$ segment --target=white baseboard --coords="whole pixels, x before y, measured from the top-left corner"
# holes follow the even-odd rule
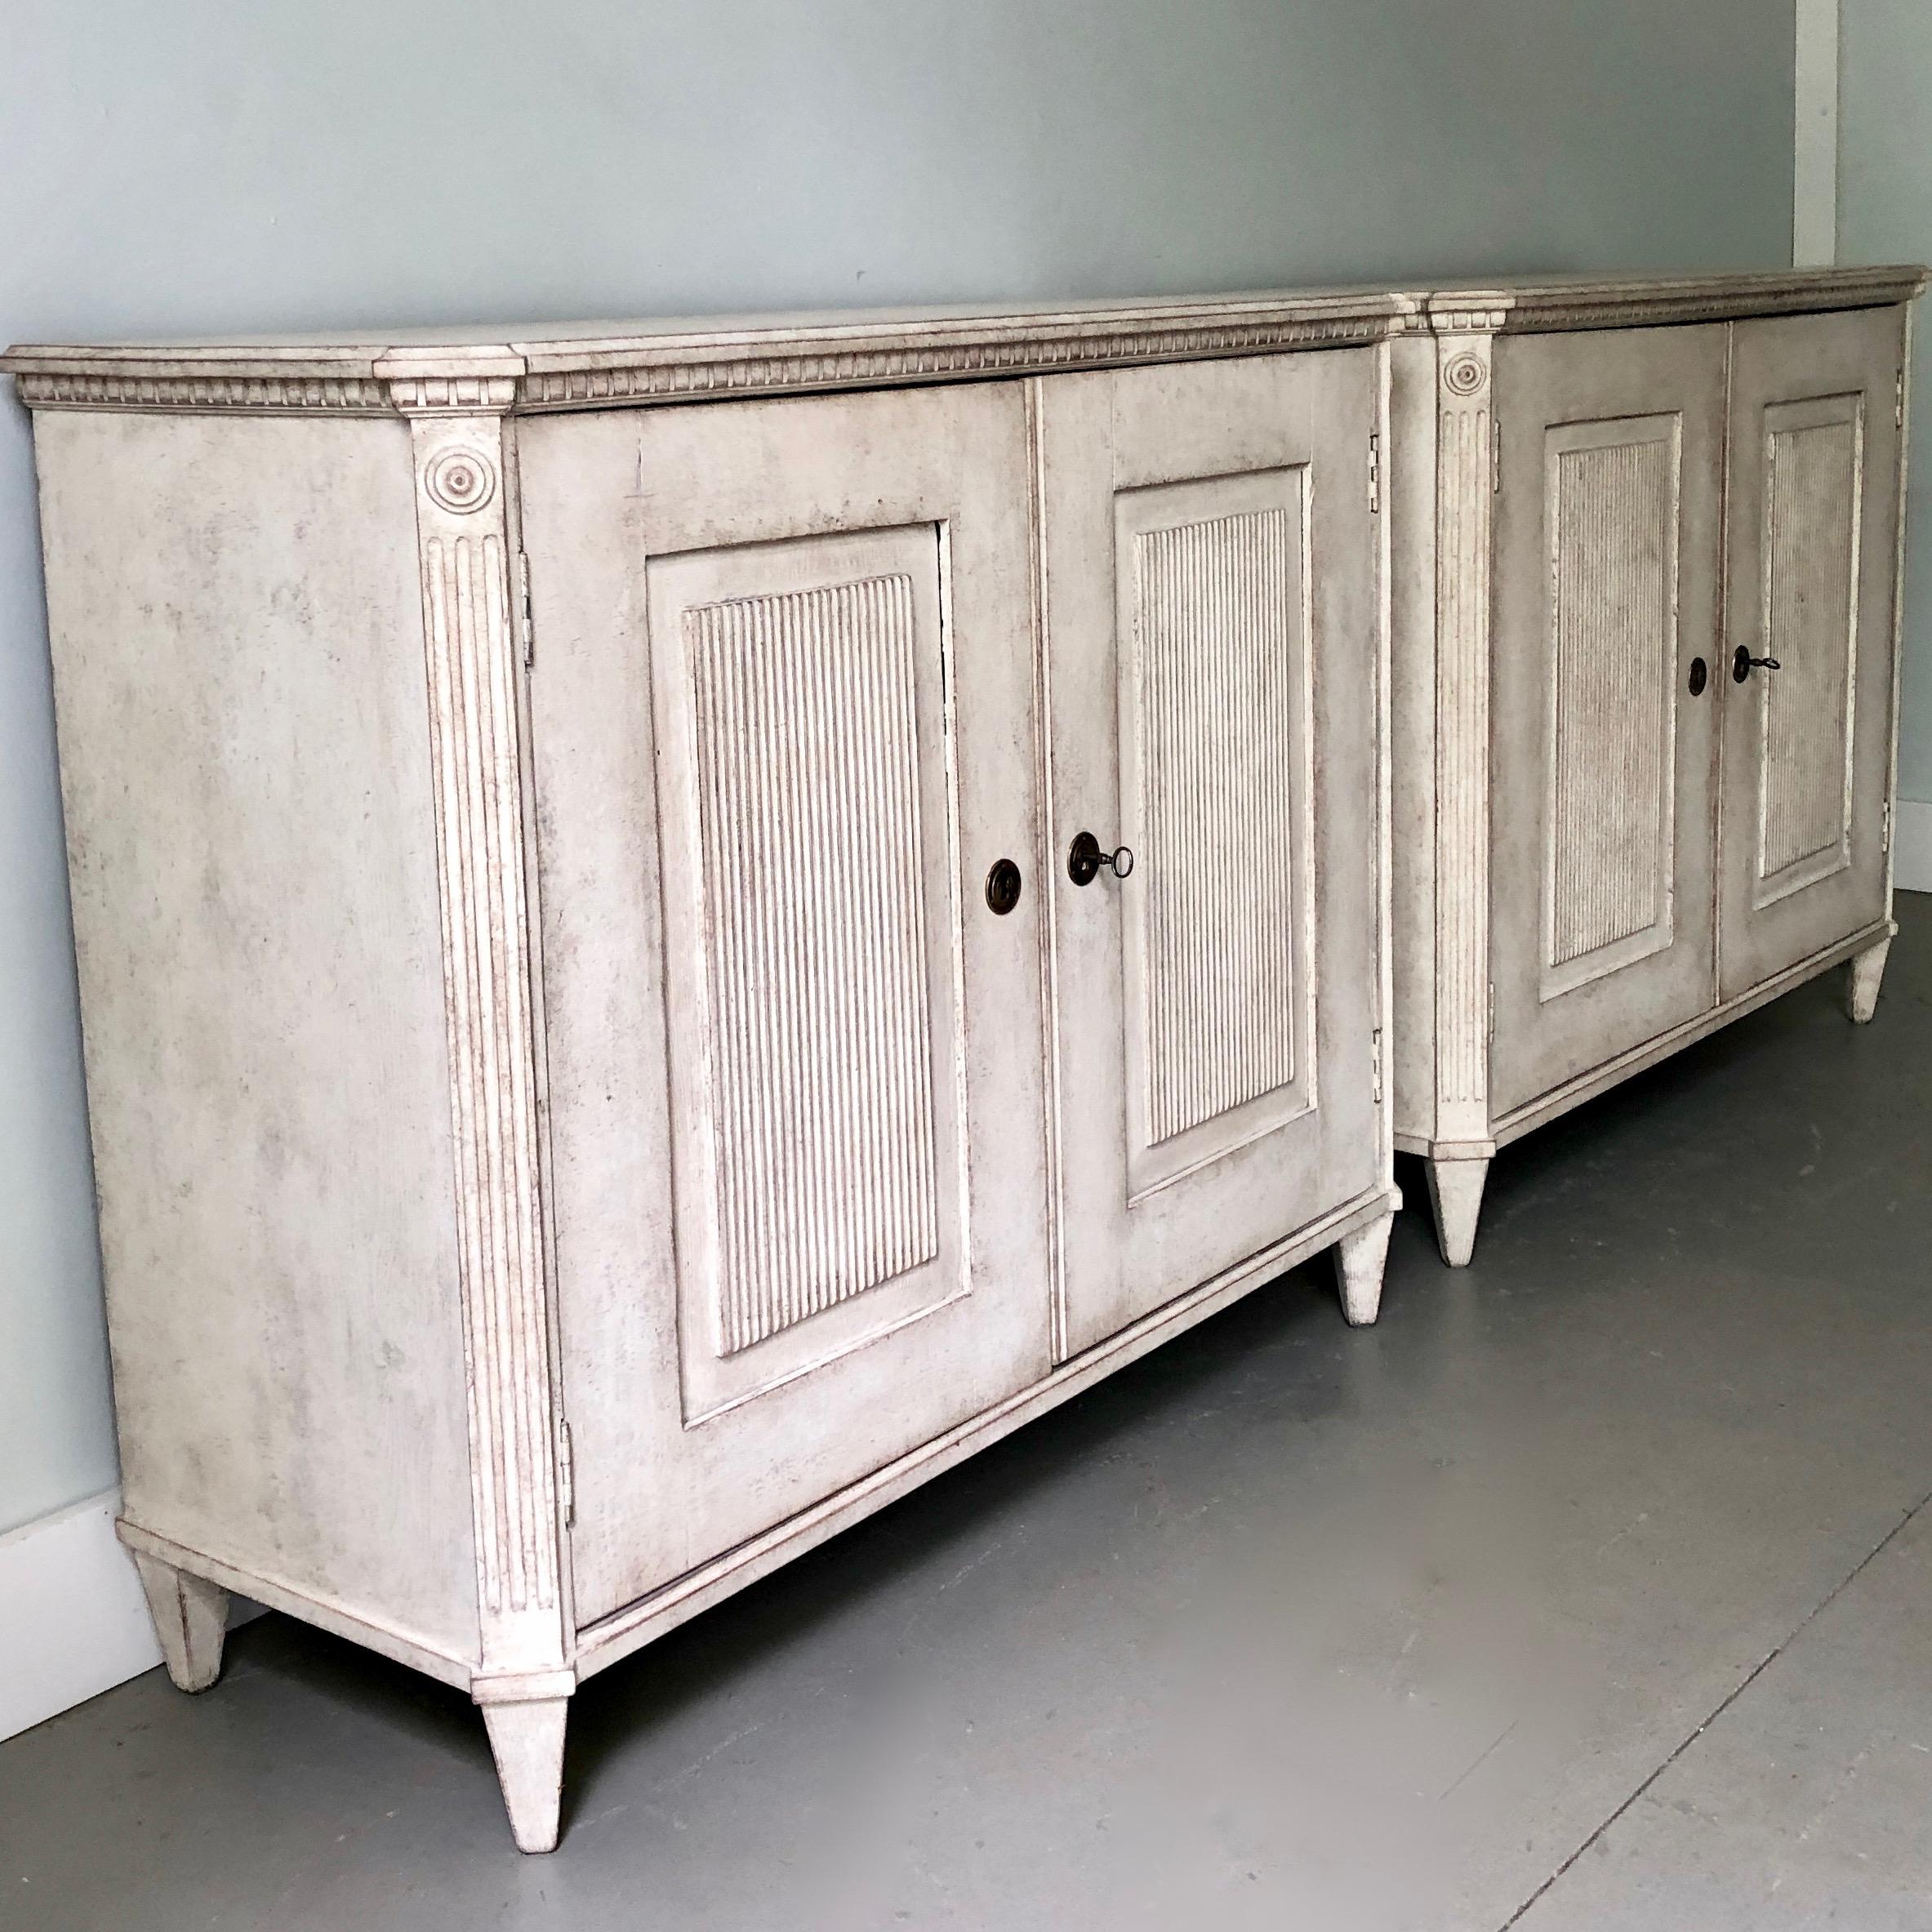
[[[114,1533],[119,1494],[109,1491],[0,1536],[0,1741],[159,1665],[160,1653],[132,1558]],[[238,1600],[231,1605],[230,1624],[257,1612]]]
[[[1899,799],[1894,806],[1894,884],[1900,889],[1932,893],[1932,804]]]

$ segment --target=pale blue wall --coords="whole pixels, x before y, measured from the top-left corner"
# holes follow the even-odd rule
[[[1932,261],[1932,0],[1841,0],[1838,258],[1845,262]],[[1932,494],[1932,322],[1922,301],[1915,320],[1914,411],[1908,464],[1916,510],[1908,549],[1899,786],[1903,798],[1932,804],[1932,541],[1928,541],[1925,505]]]
[[[10,0],[0,56],[0,341],[961,298],[1071,296],[1558,269],[1771,265],[1789,258],[1793,0],[340,0],[330,7],[237,7],[229,0]],[[24,413],[0,402],[0,1529],[105,1485],[113,1476]]]

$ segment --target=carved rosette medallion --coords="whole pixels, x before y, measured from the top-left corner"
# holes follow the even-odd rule
[[[496,470],[487,454],[462,444],[440,449],[421,465],[422,487],[435,505],[453,515],[465,516],[488,507],[496,490]]]

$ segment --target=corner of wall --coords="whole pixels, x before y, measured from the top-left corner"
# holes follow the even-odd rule
[[[1932,893],[1932,803],[1900,799],[1895,802],[1894,834],[1894,882],[1896,888]]]
[[[132,1558],[114,1534],[119,1493],[111,1489],[0,1536],[0,1742],[159,1665],[162,1657]],[[230,1627],[260,1614],[259,1607],[237,1598],[230,1603]]]

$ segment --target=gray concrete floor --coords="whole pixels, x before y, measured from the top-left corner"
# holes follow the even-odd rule
[[[12,1928],[721,1928],[1450,1927],[1541,1932],[1932,1925],[1932,901],[1909,897],[1877,1021],[1851,1029],[1832,975],[1511,1150],[1495,1167],[1474,1268],[1444,1271],[1415,1213],[1398,1225],[1381,1326],[1347,1332],[1322,1267],[1302,1270],[585,1688],[572,1716],[564,1845],[552,1859],[522,1860],[509,1846],[479,1721],[462,1697],[280,1617],[238,1632],[221,1685],[191,1700],[153,1673],[0,1747],[0,1925]]]

